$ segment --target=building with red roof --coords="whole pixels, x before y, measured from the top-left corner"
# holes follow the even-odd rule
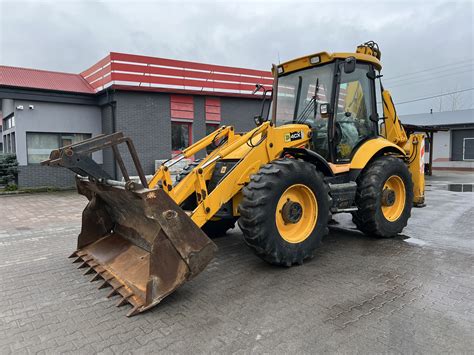
[[[16,154],[19,164],[19,185],[24,187],[45,186],[65,187],[74,185],[72,174],[64,169],[54,169],[40,165],[52,149],[100,134],[122,131],[133,139],[147,174],[154,173],[156,160],[170,158],[172,154],[206,135],[221,124],[232,124],[239,130],[247,130],[253,127],[253,117],[261,111],[261,95],[251,95],[257,83],[269,88],[273,85],[271,73],[266,71],[112,52],[95,64],[78,74],[57,72],[0,65],[0,93],[3,152]],[[121,178],[109,151],[92,155],[115,178]]]

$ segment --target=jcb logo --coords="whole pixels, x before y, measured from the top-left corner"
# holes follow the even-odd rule
[[[285,142],[288,142],[302,139],[303,137],[303,132],[301,131],[298,131],[294,132],[286,133],[284,137]]]

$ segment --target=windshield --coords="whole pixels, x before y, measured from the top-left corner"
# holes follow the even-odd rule
[[[322,119],[317,108],[321,103],[329,103],[332,90],[333,77],[334,73],[334,65],[329,64],[324,66],[309,69],[289,74],[278,79],[276,122],[277,126],[290,123],[305,123],[315,128],[322,124],[326,126],[326,119]],[[317,95],[314,94],[318,85]]]

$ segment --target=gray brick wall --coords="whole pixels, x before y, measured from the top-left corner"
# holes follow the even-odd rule
[[[112,114],[113,110],[110,105],[106,105],[101,107],[102,129],[102,133],[107,134],[113,133],[113,129]],[[112,151],[109,147],[108,149],[103,150],[103,167],[105,171],[109,173],[114,178],[113,155]]]
[[[132,138],[146,174],[154,174],[154,161],[158,159],[167,159],[171,157],[171,128],[170,95],[166,93],[154,93],[121,91],[116,93],[114,98],[117,102],[116,115],[116,131],[122,131],[128,136]],[[241,98],[221,97],[221,108],[222,124],[235,126],[237,131],[246,131],[255,127],[253,117],[260,112],[261,104],[260,100]],[[206,129],[205,116],[205,96],[194,95],[194,120],[192,125],[193,143],[205,136]],[[136,174],[133,168],[133,164],[126,151],[122,149],[124,160],[131,174]],[[111,166],[111,155],[104,156],[104,165],[107,167]],[[103,126],[105,130],[109,118],[103,117]],[[103,114],[110,115],[110,108],[103,108]],[[198,157],[204,156],[202,152]]]
[[[73,187],[75,186],[74,173],[64,168],[57,168],[46,166],[42,166],[38,164],[33,164],[25,166],[19,166],[18,179],[18,186],[22,188],[29,187],[57,187],[62,188]]]
[[[192,130],[193,130],[193,142],[196,142],[201,139],[206,135],[205,112],[205,96],[194,96],[194,118]],[[203,151],[196,154],[196,158],[201,158],[205,157],[206,153],[207,152]]]
[[[116,117],[116,131],[122,131],[133,140],[136,149],[146,174],[154,174],[154,161],[157,159],[166,159],[171,157],[171,132],[170,109],[170,102],[169,95],[160,93],[130,92],[117,92],[115,98],[117,102]],[[131,174],[137,174],[134,170],[132,161],[126,150],[122,149],[123,156],[125,163]]]
[[[255,128],[254,116],[260,114],[261,106],[261,100],[243,98],[225,97],[221,97],[221,112],[222,120],[221,124],[226,125],[231,125],[235,126],[237,132],[247,131]]]

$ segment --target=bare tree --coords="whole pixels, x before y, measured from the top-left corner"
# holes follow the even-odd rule
[[[437,98],[437,104],[439,112],[446,111],[453,111],[462,109],[465,105],[465,99],[462,92],[455,92],[453,91],[459,91],[458,86],[454,89],[448,91],[452,93],[441,96]],[[441,93],[443,94],[444,89]]]

